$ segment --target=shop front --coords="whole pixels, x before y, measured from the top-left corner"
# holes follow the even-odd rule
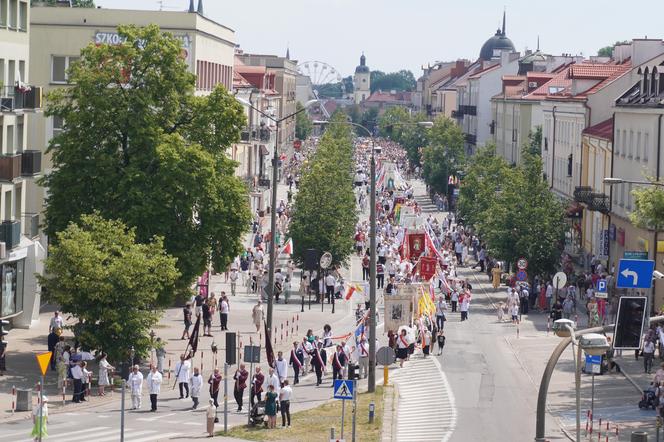
[[[25,265],[27,254],[27,249],[24,248],[10,254],[9,260],[7,262],[0,264],[0,318],[8,318],[16,316],[23,312],[24,308],[24,299]]]

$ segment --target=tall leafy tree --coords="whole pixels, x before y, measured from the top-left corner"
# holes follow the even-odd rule
[[[307,113],[303,111],[303,105],[297,101],[296,105],[296,109],[298,113],[296,117],[296,122],[295,133],[297,138],[301,140],[306,140],[312,132],[313,128],[313,124],[310,118]]]
[[[38,279],[46,290],[48,300],[59,305],[62,311],[76,317],[79,322],[74,327],[75,334],[84,347],[109,353],[110,360],[119,361],[127,360],[129,349],[133,346],[138,355],[147,355],[150,345],[149,332],[158,322],[162,308],[168,304],[178,276],[175,259],[165,252],[162,238],[156,237],[145,243],[137,243],[136,229],[129,229],[122,222],[106,220],[95,214],[81,216],[77,225],[73,223],[57,234],[57,243],[51,246],[45,264],[45,276]]]
[[[415,77],[411,71],[407,70],[401,70],[397,72],[387,73],[378,70],[376,71],[371,71],[370,77],[371,85],[371,91],[372,93],[378,90],[387,91],[395,90],[398,91],[409,91],[414,90],[416,83]]]
[[[292,219],[289,229],[295,245],[293,257],[298,264],[303,264],[305,251],[310,248],[323,252],[328,251],[333,255],[333,264],[344,264],[353,251],[353,232],[358,219],[352,180],[353,165],[352,160],[352,137],[350,127],[345,124],[346,114],[336,113],[331,118],[332,124],[329,124],[318,145],[315,153],[303,170],[299,189],[294,202]]]
[[[120,26],[117,30],[125,42],[117,45],[89,45],[81,51],[81,59],[70,68],[68,76],[73,86],[52,92],[48,98],[47,115],[60,117],[65,121],[64,130],[51,141],[48,150],[52,157],[54,169],[40,181],[49,191],[46,209],[46,232],[57,241],[56,234],[86,214],[98,211],[105,219],[118,219],[135,229],[138,242],[148,242],[156,235],[163,237],[166,251],[176,258],[179,272],[178,289],[185,290],[206,267],[210,258],[215,268],[224,268],[242,249],[241,237],[250,220],[246,187],[234,174],[235,164],[225,153],[231,144],[238,141],[245,119],[241,105],[220,85],[207,97],[194,96],[195,76],[188,71],[179,41],[155,26],[144,27]]]
[[[664,190],[658,186],[656,187],[645,187],[637,188],[632,191],[634,198],[634,211],[630,213],[630,220],[638,227],[646,229],[651,229],[657,231],[661,231],[664,227]]]
[[[422,150],[422,174],[425,181],[429,186],[431,190],[443,194],[447,194],[448,180],[449,176],[457,171],[463,169],[465,162],[464,137],[460,128],[450,119],[444,116],[440,116],[435,119],[433,128],[428,130],[428,145]]]

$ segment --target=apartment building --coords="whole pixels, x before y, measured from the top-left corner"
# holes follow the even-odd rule
[[[35,181],[41,170],[41,151],[28,140],[42,106],[42,90],[30,80],[30,5],[28,0],[0,0],[0,216],[0,319],[10,319],[14,327],[29,327],[34,320],[38,319],[40,300],[40,290],[35,275],[42,272],[45,249],[39,242],[39,212],[30,208],[28,194],[39,191]]]

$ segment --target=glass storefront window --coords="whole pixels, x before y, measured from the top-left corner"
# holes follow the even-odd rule
[[[4,317],[13,315],[23,310],[24,278],[24,271],[25,259],[13,262],[3,264],[1,268],[0,295],[0,317]]]

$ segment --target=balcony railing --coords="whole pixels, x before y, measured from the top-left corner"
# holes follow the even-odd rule
[[[457,114],[475,116],[476,114],[476,106],[466,105],[459,105],[457,112]]]
[[[3,221],[0,225],[0,241],[6,243],[7,250],[11,250],[19,244],[20,240],[20,235],[21,225],[20,221],[13,220]]]
[[[38,150],[26,150],[22,152],[21,167],[21,176],[33,176],[38,175],[41,171],[41,166],[42,152]]]
[[[581,203],[586,203],[586,204],[590,203],[591,196],[592,192],[592,188],[589,186],[576,186],[574,192],[573,191],[574,200]]]
[[[609,196],[605,194],[601,193],[594,193],[594,192],[590,194],[590,198],[588,204],[588,209],[592,211],[597,211],[602,213],[607,214],[611,211],[611,204]]]
[[[261,187],[266,187],[266,188],[270,187],[270,179],[268,178],[259,178],[258,181],[258,186]]]
[[[13,155],[0,155],[0,181],[12,181],[17,177],[21,176],[21,154],[15,154]]]
[[[25,88],[21,88],[14,86],[3,86],[0,90],[0,112],[11,112],[19,110],[36,110],[42,108],[42,87],[30,86]]]

